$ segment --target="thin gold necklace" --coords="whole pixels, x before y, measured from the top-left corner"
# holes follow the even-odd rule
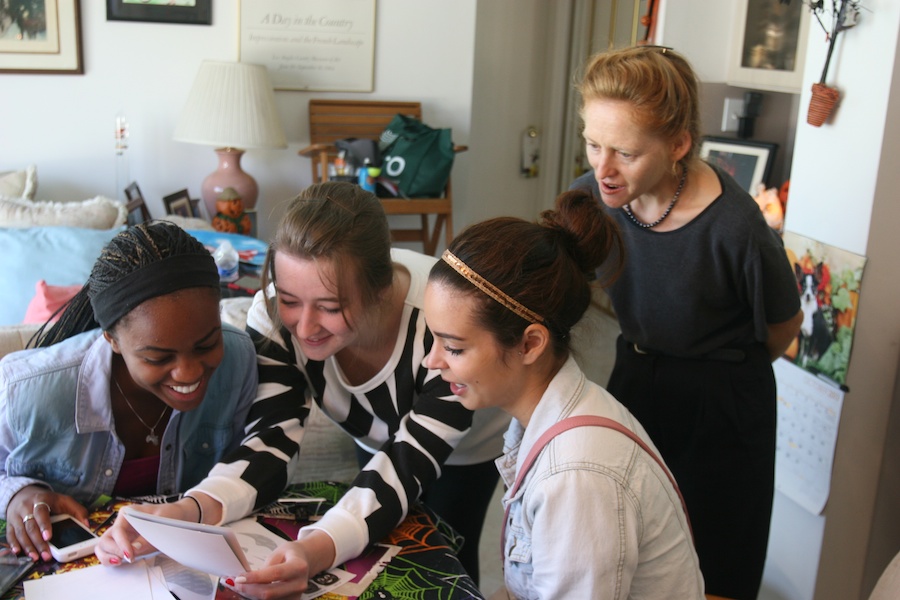
[[[686,181],[687,167],[684,166],[681,178],[677,189],[670,203],[662,215],[655,221],[651,223],[646,223],[640,220],[633,214],[629,204],[624,205],[622,208],[631,221],[636,225],[642,228],[648,229],[657,226],[667,218],[678,199],[682,191]]]
[[[151,428],[141,417],[131,404],[115,377],[112,377],[113,381],[126,404],[141,424],[149,430],[149,434],[145,437],[145,442],[151,443],[155,446],[159,446],[159,437],[155,432],[156,427],[158,426],[166,413],[169,407],[164,405],[164,408],[156,422]]]

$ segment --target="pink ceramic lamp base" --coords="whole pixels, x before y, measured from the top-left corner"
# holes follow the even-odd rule
[[[241,169],[240,160],[245,151],[234,148],[219,148],[215,150],[219,158],[218,168],[204,179],[201,190],[201,195],[207,210],[208,215],[212,218],[217,214],[216,200],[225,188],[230,187],[234,188],[241,196],[245,210],[250,210],[255,208],[258,195],[258,186],[254,178]]]

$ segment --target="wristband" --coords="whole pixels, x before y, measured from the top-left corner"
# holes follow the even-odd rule
[[[196,504],[198,509],[199,516],[198,523],[203,523],[203,512],[201,504],[198,499],[190,495],[186,495],[182,497],[193,500]]]

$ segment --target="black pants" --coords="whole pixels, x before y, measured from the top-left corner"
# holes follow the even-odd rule
[[[425,490],[420,500],[436,513],[464,538],[464,542],[458,554],[461,563],[475,583],[479,585],[479,542],[488,507],[499,478],[499,473],[493,460],[483,463],[461,466],[443,465],[441,477]],[[357,445],[356,449],[358,461],[361,469],[374,456]]]
[[[762,345],[747,346],[743,361],[695,360],[639,353],[620,336],[618,340],[616,361],[607,389],[633,413],[645,428],[672,472],[685,498],[707,593],[742,600],[756,600],[761,583],[767,547],[774,489],[775,440],[777,418],[774,376],[768,354]]]

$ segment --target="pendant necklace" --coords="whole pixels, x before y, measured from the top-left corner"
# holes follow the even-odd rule
[[[162,412],[156,422],[152,427],[147,424],[133,407],[116,379],[112,379],[125,402],[128,407],[137,418],[143,426],[149,429],[150,433],[145,438],[145,442],[153,444],[155,446],[159,446],[159,436],[155,434],[155,430],[166,413],[169,407],[165,405]]]
[[[686,181],[687,167],[684,166],[678,187],[670,203],[662,215],[655,221],[651,223],[645,223],[639,220],[632,212],[629,204],[624,205],[622,208],[631,221],[639,227],[648,229],[657,226],[665,220],[674,206],[682,191]]]

